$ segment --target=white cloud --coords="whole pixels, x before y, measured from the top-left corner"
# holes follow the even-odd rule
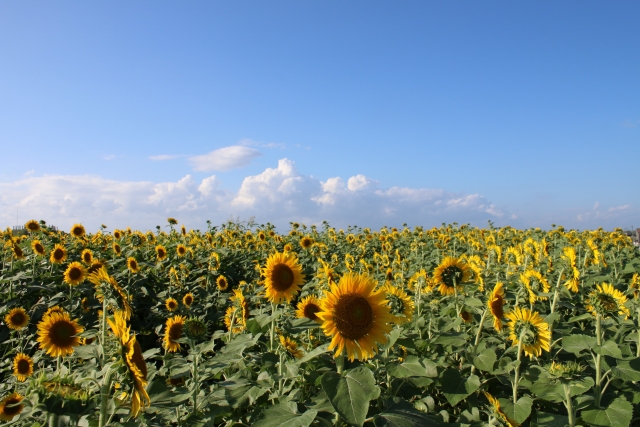
[[[282,143],[278,143],[270,142],[267,143],[255,141],[251,139],[247,138],[246,138],[239,141],[237,145],[246,146],[253,146],[265,148],[269,148],[274,149],[272,148],[284,149],[286,148],[286,144]]]
[[[149,159],[153,161],[162,161],[171,160],[177,158],[185,156],[183,155],[171,155],[161,154],[163,155],[159,155],[149,156]]]
[[[204,155],[194,156],[189,158],[195,171],[226,171],[247,166],[253,158],[261,156],[263,154],[255,149],[240,145],[235,145],[221,148]]]

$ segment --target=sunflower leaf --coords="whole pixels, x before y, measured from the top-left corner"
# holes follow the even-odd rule
[[[626,361],[618,361],[617,366],[612,368],[612,373],[617,377],[622,379],[626,381],[640,381],[640,358],[636,358]]]
[[[503,409],[508,418],[514,421],[519,424],[522,424],[529,416],[531,412],[533,401],[530,397],[526,396],[522,396],[514,405],[510,402],[505,402]],[[500,403],[503,403],[502,398]]]
[[[359,426],[363,426],[369,407],[369,401],[379,395],[379,390],[372,372],[366,367],[360,366],[345,372],[343,376],[333,372],[328,372],[323,375],[321,379],[321,384],[331,403],[334,408],[349,424],[353,424]]]
[[[602,346],[594,346],[594,352],[601,355],[606,356],[610,356],[616,358],[621,358],[623,357],[620,349],[615,342],[609,340],[605,342]]]
[[[394,363],[388,363],[386,366],[390,375],[397,378],[420,377],[436,377],[438,376],[436,365],[432,362],[428,360],[421,360],[416,356],[407,356],[406,360],[402,364]]]
[[[585,350],[590,349],[596,346],[596,338],[590,336],[578,334],[567,336],[562,338],[562,348],[566,351],[578,355],[581,351]]]
[[[493,368],[497,359],[496,353],[494,349],[488,348],[477,355],[473,360],[473,364],[479,369],[490,373],[493,372]]]
[[[309,410],[302,414],[299,414],[297,410],[297,406],[295,402],[287,402],[269,408],[264,411],[261,418],[253,423],[253,427],[309,427],[317,415],[317,411],[313,410]]]
[[[606,409],[599,409],[582,411],[581,415],[582,419],[593,426],[604,427],[628,427],[631,421],[633,410],[633,406],[623,397],[619,397],[612,402]]]
[[[467,378],[462,377],[459,370],[450,368],[443,372],[440,382],[443,394],[452,407],[480,388],[480,379],[475,375],[471,375]]]

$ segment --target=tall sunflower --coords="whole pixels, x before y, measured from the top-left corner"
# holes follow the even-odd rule
[[[28,231],[32,232],[36,232],[40,231],[41,228],[39,222],[35,220],[30,220],[25,223],[25,227]]]
[[[532,269],[527,269],[525,272],[520,274],[520,279],[529,295],[529,300],[530,304],[534,304],[537,301],[549,299],[545,296],[539,294],[541,293],[548,293],[550,290],[550,286],[547,280],[543,277],[541,273]]]
[[[140,345],[137,341],[136,336],[130,333],[130,329],[126,323],[126,314],[121,311],[117,311],[114,315],[114,320],[107,319],[112,330],[121,343],[121,356],[128,369],[128,374],[133,383],[131,394],[131,408],[130,412],[133,417],[137,417],[142,407],[150,405],[150,399],[145,388],[147,385],[147,368]]]
[[[300,239],[300,246],[304,249],[308,249],[312,247],[314,243],[314,240],[309,236],[305,236]]]
[[[14,256],[16,259],[20,260],[25,258],[24,252],[21,247],[17,244],[13,244],[15,245],[12,245],[12,248]]]
[[[391,312],[394,318],[394,323],[399,325],[411,321],[415,306],[414,302],[404,290],[390,284],[387,284],[384,288]]]
[[[12,393],[4,398],[0,403],[0,420],[6,421],[10,421],[17,415],[21,413],[25,405],[20,403],[25,397],[18,393]]]
[[[392,329],[393,316],[389,309],[384,290],[375,290],[376,282],[368,275],[349,273],[342,277],[337,285],[332,284],[330,291],[325,292],[325,297],[321,302],[321,311],[316,314],[323,321],[322,327],[326,335],[333,337],[328,350],[336,349],[335,354],[340,355],[345,350],[349,360],[353,361],[356,357],[360,360],[365,360],[373,357],[379,344],[383,344],[387,342],[386,334]]]
[[[504,316],[510,320],[509,329],[509,338],[515,346],[519,344],[519,340],[522,339],[522,348],[525,354],[530,357],[541,355],[543,350],[550,351],[550,335],[549,326],[542,318],[538,312],[533,312],[527,308],[517,307]]]
[[[79,224],[74,224],[71,229],[70,234],[77,238],[83,237],[86,233],[85,227],[83,225]]]
[[[88,280],[93,284],[96,290],[95,297],[102,304],[106,294],[113,297],[117,304],[116,308],[109,304],[109,308],[114,310],[122,310],[127,318],[128,320],[133,312],[129,302],[129,299],[124,290],[120,287],[115,278],[109,275],[105,266],[103,266],[88,276]],[[106,300],[111,300],[111,297]]]
[[[599,314],[603,319],[611,315],[624,315],[626,319],[630,314],[629,310],[625,305],[627,298],[623,293],[613,287],[613,285],[608,283],[596,284],[596,289],[589,294],[586,307],[589,312],[595,317]]]
[[[178,244],[176,248],[177,255],[180,257],[184,257],[187,252],[187,250],[186,246],[182,244]]]
[[[20,330],[27,326],[29,322],[30,317],[24,309],[20,307],[16,307],[11,310],[4,318],[6,326],[11,329],[16,330]]]
[[[304,283],[305,276],[302,273],[302,269],[295,254],[291,253],[275,253],[267,259],[266,267],[262,269],[261,274],[265,277],[266,296],[268,300],[274,303],[278,303],[286,299],[287,303],[291,301],[296,293],[300,290],[300,285]]]
[[[67,252],[63,245],[57,244],[56,244],[51,252],[50,259],[51,263],[58,264],[62,263],[66,260],[67,256]]]
[[[38,240],[33,240],[31,243],[31,247],[34,253],[40,256],[41,256],[45,255],[46,251],[44,247],[40,241]]]
[[[296,316],[298,318],[305,318],[321,323],[322,321],[318,318],[317,314],[320,310],[321,312],[320,303],[315,296],[307,296],[302,299],[297,305]]]
[[[84,331],[84,328],[78,324],[76,320],[71,320],[67,313],[52,313],[42,318],[44,319],[37,325],[38,331],[38,336],[37,340],[40,344],[40,348],[52,357],[65,356],[72,354],[76,346],[80,345],[80,339],[77,335]]]
[[[18,381],[23,382],[29,377],[33,374],[33,361],[31,357],[24,353],[19,353],[14,357],[13,364],[13,374],[17,379]]]
[[[177,315],[167,319],[166,324],[164,340],[164,347],[167,351],[172,353],[180,350],[181,348],[180,344],[175,341],[181,338],[183,334],[183,330],[186,318],[180,315]]]
[[[183,297],[182,301],[186,308],[190,308],[194,301],[194,295],[190,292],[186,294]]]
[[[493,319],[494,328],[498,331],[502,331],[502,319],[504,316],[504,293],[503,286],[504,286],[502,282],[497,282],[487,302],[488,308],[492,315]]]
[[[172,312],[176,310],[177,309],[179,305],[176,299],[172,297],[168,298],[167,298],[165,302],[165,307],[166,307],[168,311]]]
[[[468,281],[470,279],[471,273],[469,266],[458,258],[450,257],[445,257],[434,271],[433,275],[433,279],[436,284],[441,295],[455,295],[456,290],[453,286],[457,286],[458,291],[462,290],[461,284]]]
[[[71,262],[68,266],[64,274],[64,282],[72,286],[76,286],[83,282],[87,275],[87,271],[81,263],[77,262]]]

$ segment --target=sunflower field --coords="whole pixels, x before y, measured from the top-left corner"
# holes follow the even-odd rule
[[[344,426],[602,426],[617,427],[640,426],[640,252],[621,230],[576,231],[554,226],[551,231],[488,227],[484,229],[455,224],[432,228],[335,229],[326,224],[309,227],[292,222],[289,233],[277,234],[273,225],[237,222],[188,231],[171,217],[166,227],[150,232],[105,229],[91,235],[78,223],[65,233],[46,226],[45,221],[28,221],[22,233],[2,232],[0,275],[0,419],[8,426],[244,426],[267,427]]]

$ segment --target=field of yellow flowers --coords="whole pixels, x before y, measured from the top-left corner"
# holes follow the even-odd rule
[[[28,221],[22,234],[2,233],[0,284],[0,419],[8,426],[245,426],[270,427],[341,426],[598,426],[623,427],[640,425],[640,252],[621,231],[577,231],[554,227],[552,231],[446,225],[436,228],[333,229],[325,222],[321,227],[292,224],[288,234],[278,234],[272,224],[234,223],[188,231],[171,217],[166,227],[145,233],[128,229],[88,234],[79,223],[66,233],[49,228],[44,221]]]

